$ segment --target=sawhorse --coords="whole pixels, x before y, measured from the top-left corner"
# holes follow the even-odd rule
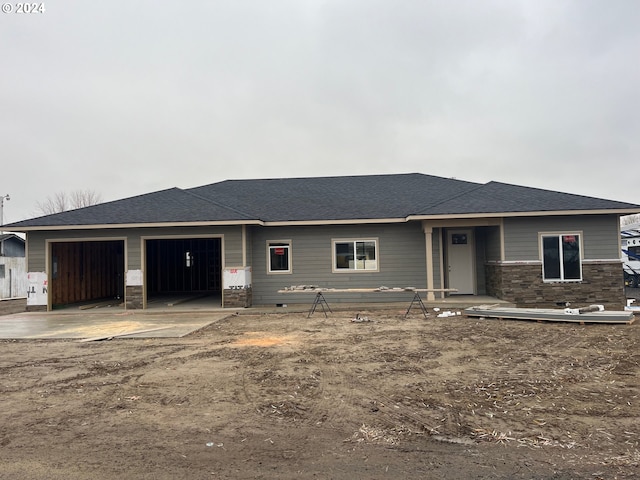
[[[315,298],[312,306],[308,314],[308,319],[315,311],[319,304],[326,318],[327,316],[327,310],[332,313],[332,312],[322,293],[323,292],[318,292]],[[326,310],[325,308],[326,305]]]
[[[417,304],[420,308],[425,318],[429,317],[428,316],[428,313],[426,308],[418,292],[415,292],[415,294],[410,305],[409,306],[405,314],[405,318],[408,316],[414,304]]]

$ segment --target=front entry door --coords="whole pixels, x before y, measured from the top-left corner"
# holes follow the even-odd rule
[[[448,270],[449,288],[453,288],[457,289],[457,294],[473,294],[475,293],[473,260],[474,262],[473,247],[473,239],[472,230],[468,229],[447,230],[447,250]]]

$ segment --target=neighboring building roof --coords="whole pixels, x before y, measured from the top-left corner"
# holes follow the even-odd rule
[[[25,247],[25,240],[19,236],[15,234],[11,233],[0,233],[0,256],[11,256],[24,257]]]
[[[565,212],[588,213],[607,211],[621,213],[640,211],[640,206],[633,204],[495,182],[484,184],[414,173],[409,174],[246,180],[229,180],[184,190],[175,188],[14,223],[5,227],[13,230],[92,226],[191,223],[253,223],[359,221],[403,220],[409,218],[428,218],[448,216],[483,215],[499,216],[509,214]]]
[[[0,241],[4,241],[10,239],[14,239],[18,242],[25,243],[25,240],[17,235],[12,233],[0,233]]]

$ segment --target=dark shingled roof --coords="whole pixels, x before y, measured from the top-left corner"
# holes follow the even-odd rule
[[[402,219],[412,215],[423,216],[479,214],[497,215],[504,213],[611,210],[622,209],[640,209],[639,205],[494,182],[483,184],[415,173],[410,174],[248,180],[230,180],[184,190],[175,188],[14,223],[4,228],[18,230],[22,227],[47,227],[194,222],[242,222],[259,221],[270,222]]]
[[[232,180],[190,189],[189,192],[217,202],[232,205],[242,211],[250,212],[262,221],[344,220],[357,219],[401,218],[417,213],[425,208],[442,202],[451,197],[477,188],[480,184],[419,174],[402,174],[398,175],[386,175],[250,180]]]
[[[178,188],[169,189],[115,201],[103,203],[91,206],[36,218],[11,224],[17,226],[68,226],[134,224],[139,223],[194,222],[212,220],[247,220],[251,218],[230,208],[205,200]]]
[[[638,206],[627,203],[553,191],[496,182],[490,182],[472,191],[451,198],[422,212],[425,215],[430,215],[494,213],[513,213],[538,212],[624,209],[635,208]]]

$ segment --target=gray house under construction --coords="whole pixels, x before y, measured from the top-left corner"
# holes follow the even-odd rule
[[[568,302],[575,304],[599,303],[619,309],[624,305],[624,287],[621,258],[619,216],[640,212],[640,205],[494,182],[483,184],[421,174],[242,180],[230,180],[189,189],[175,188],[18,222],[3,228],[26,233],[29,286],[28,310],[44,310],[63,305],[118,298],[130,309],[149,308],[157,298],[169,295],[201,296],[222,307],[308,303],[309,297],[277,293],[294,284],[336,288],[416,287],[433,290],[426,295],[431,301],[444,294],[437,289],[455,289],[458,295],[487,295],[523,306],[551,307]],[[375,302],[406,301],[406,294],[345,294],[332,296],[334,302]]]

